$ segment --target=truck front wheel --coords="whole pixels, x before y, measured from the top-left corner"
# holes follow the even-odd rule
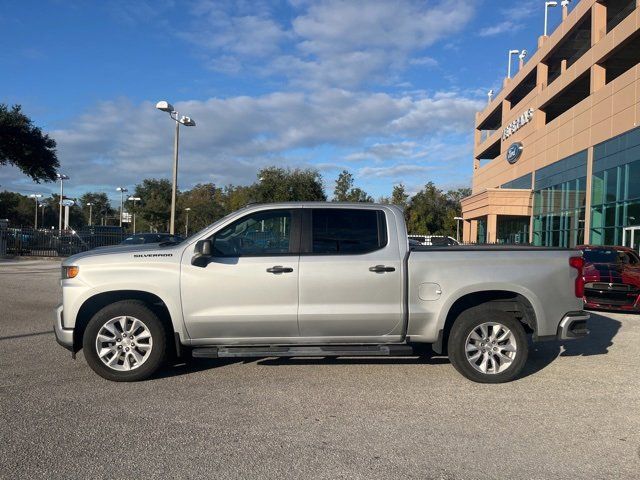
[[[160,320],[143,302],[135,300],[125,300],[108,305],[97,312],[88,323],[83,338],[83,348],[86,361],[95,372],[104,378],[114,381],[136,381],[148,378],[161,366],[165,358],[166,348],[166,335],[164,326]]]
[[[481,383],[504,383],[512,380],[520,374],[526,362],[528,354],[528,345],[527,336],[523,326],[519,321],[506,312],[483,306],[467,309],[455,320],[450,333],[448,343],[449,358],[454,367],[464,376],[470,380]]]

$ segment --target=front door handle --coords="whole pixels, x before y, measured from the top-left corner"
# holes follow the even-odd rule
[[[277,274],[284,273],[289,273],[293,272],[293,268],[280,266],[278,265],[279,266],[274,266],[270,268],[265,269],[269,273]]]
[[[376,273],[394,272],[395,271],[395,267],[391,267],[382,265],[376,265],[369,268],[369,271]]]

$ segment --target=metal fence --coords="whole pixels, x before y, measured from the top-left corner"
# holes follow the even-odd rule
[[[126,236],[120,227],[90,227],[77,231],[68,230],[60,232],[56,230],[36,229],[25,227],[20,228],[10,228],[0,229],[0,245],[5,244],[4,255],[29,256],[49,256],[54,257],[71,255],[99,247],[119,244]]]

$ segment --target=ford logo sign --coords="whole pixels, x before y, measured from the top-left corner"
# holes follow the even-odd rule
[[[506,153],[506,160],[511,164],[515,164],[520,157],[522,153],[523,148],[523,144],[520,142],[516,142],[511,144],[508,149]]]

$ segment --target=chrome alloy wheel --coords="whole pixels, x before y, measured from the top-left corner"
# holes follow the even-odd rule
[[[144,323],[135,317],[127,316],[120,316],[108,320],[99,330],[95,343],[97,355],[106,366],[117,371],[129,371],[138,368],[148,359],[151,352],[153,343],[150,331]]]
[[[509,329],[500,323],[490,322],[485,322],[475,327],[467,337],[465,344],[465,353],[468,361],[474,369],[484,374],[497,374],[503,372],[509,368],[516,356],[517,350],[517,345],[515,337]]]

